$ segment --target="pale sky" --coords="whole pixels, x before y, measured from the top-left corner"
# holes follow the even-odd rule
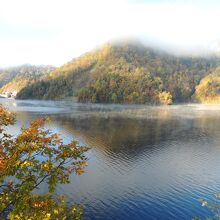
[[[218,52],[220,49],[220,30],[219,26],[220,18],[220,1],[214,0],[182,0],[120,0],[0,0],[0,67],[18,65],[26,63],[38,65],[41,64],[49,64],[59,66],[109,40],[128,37],[141,39],[148,44],[153,46],[169,48],[173,51],[188,53],[195,52],[200,52],[205,53],[211,51]]]

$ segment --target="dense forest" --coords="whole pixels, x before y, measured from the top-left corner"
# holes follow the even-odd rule
[[[195,93],[193,97],[195,101],[203,103],[220,103],[220,67],[218,67],[208,75],[202,79],[196,89]]]
[[[32,98],[39,99],[60,99],[77,96],[79,102],[85,102],[122,103],[153,103],[172,104],[172,102],[186,102],[191,101],[195,97],[194,93],[201,80],[213,71],[220,63],[218,57],[181,57],[171,55],[164,52],[145,47],[139,43],[109,43],[77,58],[54,70],[49,74],[42,78],[24,87],[18,94],[17,98],[24,99]]]
[[[54,67],[50,66],[37,66],[27,65],[23,65],[21,66],[8,68],[4,69],[0,69],[0,92],[2,93],[7,92],[11,92],[15,91],[18,92],[25,87],[38,81],[42,79],[47,75],[53,70],[54,70]]]

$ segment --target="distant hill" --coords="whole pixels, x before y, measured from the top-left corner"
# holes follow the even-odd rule
[[[211,74],[209,74],[201,80],[199,84],[196,88],[195,95],[194,93],[194,98],[197,102],[206,103],[220,103],[220,67],[219,67],[214,70],[209,73]]]
[[[54,67],[50,66],[37,66],[27,65],[23,65],[21,66],[8,68],[4,69],[0,69],[0,93],[17,91],[18,92],[25,87],[38,81],[42,79],[47,75],[53,70],[55,69]]]
[[[47,77],[29,86],[25,87],[19,92],[18,97],[24,99],[30,98],[45,99],[59,99],[76,96],[80,102],[129,103],[161,103],[170,104],[173,102],[185,102],[190,100],[195,91],[195,87],[199,84],[200,80],[205,76],[220,63],[218,58],[214,57],[207,58],[197,57],[179,57],[168,54],[162,51],[158,51],[135,42],[128,43],[110,43],[106,44],[101,47],[67,63],[51,72]]]

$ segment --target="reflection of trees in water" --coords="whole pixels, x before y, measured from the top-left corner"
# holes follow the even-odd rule
[[[78,117],[74,114],[58,114],[50,116],[54,119],[52,127],[62,129],[64,134],[69,134],[80,138],[90,146],[108,155],[116,154],[131,158],[139,155],[145,152],[157,150],[165,146],[167,141],[176,141],[187,142],[196,140],[218,138],[220,130],[219,119],[218,115],[213,114],[211,115],[206,111],[199,112],[199,117],[194,117],[195,112],[192,112],[191,118],[177,117],[178,113],[178,110],[168,108],[152,107],[153,108],[146,113],[146,109],[142,110],[132,110],[131,115],[136,111],[142,115],[147,114],[147,118],[133,117],[128,117],[123,111],[117,115],[103,117],[103,112],[89,112],[92,114],[84,117],[84,112]],[[31,120],[35,118],[41,117],[40,113],[26,112],[18,112],[18,127],[29,122]],[[175,110],[175,118],[173,116]]]
[[[189,119],[164,117],[165,118],[145,119],[117,118],[117,117],[110,118],[96,117],[80,118],[60,117],[56,117],[57,121],[62,128],[67,130],[72,133],[81,137],[94,148],[98,148],[103,151],[110,154],[113,153],[119,153],[127,154],[127,156],[134,156],[144,151],[157,147],[163,147],[163,142],[170,141],[181,140],[182,142],[186,142],[203,138],[210,138],[213,136],[218,137],[220,126],[215,117],[204,117],[200,118],[193,118]]]
[[[59,117],[56,119],[60,126],[69,131],[85,139],[88,144],[92,145],[92,147],[97,148],[110,154],[113,153],[123,154],[127,154],[127,156],[134,156],[140,153],[144,150],[150,150],[150,149],[160,145],[161,142],[171,139],[177,135],[178,135],[179,131],[174,129],[180,127],[181,127],[181,122],[177,120],[146,119],[142,120],[138,119],[112,118],[103,118],[95,117],[83,119]]]

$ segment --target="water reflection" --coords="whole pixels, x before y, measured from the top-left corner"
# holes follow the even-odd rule
[[[130,219],[141,219],[145,218],[152,219],[156,218],[170,219],[178,215],[183,219],[187,219],[197,213],[196,207],[200,212],[204,214],[196,200],[200,197],[206,197],[207,194],[218,189],[219,172],[216,168],[220,168],[216,154],[220,154],[219,147],[219,123],[215,117],[187,119],[166,117],[153,119],[145,119],[117,118],[118,117],[108,118],[98,117],[84,118],[66,117],[65,115],[56,117],[57,125],[79,137],[95,150],[95,162],[90,166],[93,166],[86,176],[82,177],[83,181],[79,183],[84,188],[88,189],[83,198],[78,200],[85,202],[87,208],[91,206],[88,200],[92,203],[98,202],[90,208],[94,211],[97,206],[94,216],[88,211],[88,216],[95,219],[99,214],[101,219],[117,219],[117,216],[126,216]],[[97,211],[102,207],[107,212],[102,215]],[[72,188],[67,192],[72,192],[73,199],[77,192]],[[125,211],[120,210],[121,205],[125,205]],[[84,194],[83,189],[79,195]],[[136,211],[137,208],[144,209]],[[93,192],[88,195],[88,191]],[[158,214],[163,210],[163,214]],[[103,200],[106,204],[102,204]],[[136,200],[130,203],[133,199]]]
[[[206,198],[216,191],[220,191],[220,165],[219,161],[220,155],[220,106],[184,105],[163,107],[108,105],[85,105],[67,102],[16,101],[15,105],[8,101],[3,103],[18,113],[18,125],[14,132],[18,132],[18,127],[39,116],[50,116],[54,120],[47,126],[52,130],[61,134],[66,142],[74,138],[93,148],[89,153],[89,166],[85,175],[78,177],[72,176],[72,184],[58,187],[57,191],[65,194],[70,202],[79,202],[85,204],[86,210],[86,219],[190,219],[195,215],[206,216],[208,211],[200,206],[197,198]]]

